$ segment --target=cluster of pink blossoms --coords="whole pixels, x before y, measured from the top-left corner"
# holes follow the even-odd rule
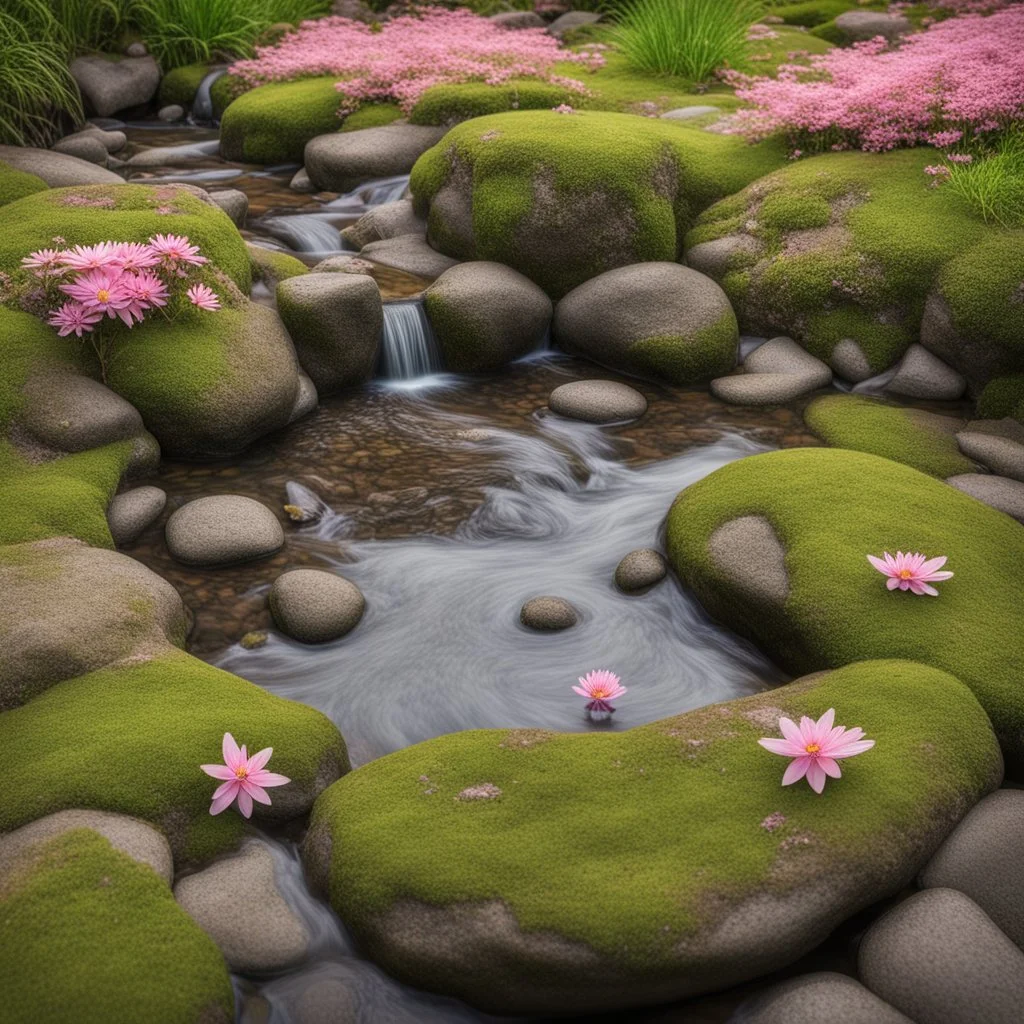
[[[476,81],[496,86],[517,78],[536,78],[581,94],[588,92],[582,82],[553,73],[557,62],[570,62],[592,70],[601,67],[605,60],[598,52],[571,52],[541,29],[509,31],[465,9],[449,10],[427,6],[414,15],[401,16],[376,27],[338,16],[305,22],[273,46],[257,48],[254,59],[238,61],[228,71],[252,86],[304,77],[336,75],[343,79],[335,86],[343,98],[342,113],[367,102],[395,101],[407,112],[427,89],[437,85]]]
[[[737,96],[755,105],[734,115],[729,130],[757,138],[782,129],[807,146],[887,151],[896,147],[922,144],[943,145],[935,140],[959,131],[966,143],[1024,119],[1024,5],[1004,8],[986,17],[974,14],[938,22],[926,31],[910,35],[894,50],[881,38],[811,57],[809,65],[791,64],[780,67],[777,79],[728,74],[730,81],[737,85]]]
[[[47,321],[62,337],[74,333],[79,337],[94,330],[104,318],[117,319],[129,327],[143,320],[147,312],[167,306],[174,282],[188,277],[191,270],[208,262],[186,236],[156,234],[145,243],[127,243],[108,241],[86,246],[78,245],[65,249],[41,249],[22,259],[21,263],[50,289],[56,283],[56,291],[68,297],[60,306],[51,310]],[[215,292],[205,284],[195,282],[185,291],[189,301],[198,308],[213,311],[221,307]]]

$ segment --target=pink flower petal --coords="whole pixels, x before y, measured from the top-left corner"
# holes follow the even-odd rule
[[[238,806],[240,813],[246,818],[251,817],[253,806],[252,797],[246,789],[240,787],[237,794]]]
[[[241,751],[233,737],[228,731],[224,735],[222,743],[222,753],[225,763],[233,772],[244,764],[245,759]]]
[[[923,580],[930,581],[942,581],[953,577],[954,573],[951,571],[941,571],[928,574],[928,575],[921,577]]]
[[[783,717],[779,719],[779,727],[785,738],[802,748],[805,745],[802,733],[798,726],[789,718]]]
[[[871,565],[880,572],[886,575],[892,575],[892,567],[889,562],[883,560],[871,555],[867,555],[867,558]]]
[[[813,762],[813,758],[809,757],[798,757],[790,763],[785,772],[782,779],[782,786],[788,786],[798,781],[805,776]]]
[[[892,575],[886,582],[887,589],[891,591],[901,587],[901,582],[898,577]],[[901,588],[905,590],[905,587]]]
[[[231,805],[235,798],[235,793],[223,794],[223,795],[212,802],[210,809],[210,815],[218,815]]]
[[[247,768],[250,775],[264,768],[272,755],[273,751],[273,747],[267,747],[248,758]]]
[[[773,753],[783,756],[790,757],[800,757],[804,755],[804,748],[784,738],[762,738],[757,741],[761,746]]]
[[[242,789],[257,802],[267,805],[271,805],[271,800],[263,788],[247,780],[242,783]]]
[[[926,577],[931,573],[941,569],[947,560],[947,556],[940,556],[924,562],[920,566],[917,573],[920,577]]]
[[[846,745],[830,752],[829,756],[834,759],[839,759],[851,757],[864,752],[872,748],[875,744],[875,740],[861,740]]]
[[[839,765],[833,758],[821,756],[817,758],[817,763],[827,775],[836,778],[841,778],[841,771]]]
[[[825,772],[817,760],[813,760],[809,766],[806,773],[807,780],[812,789],[820,795],[823,791],[827,777]]]
[[[262,770],[250,774],[248,780],[258,786],[265,788],[271,788],[288,784],[291,780],[286,776]]]
[[[201,770],[211,777],[224,780],[229,779],[234,779],[235,775],[233,771],[225,765],[221,764],[206,764],[200,766]]]
[[[241,784],[237,778],[223,783],[216,789],[212,795],[212,799],[216,800],[226,794],[230,793],[232,800]]]

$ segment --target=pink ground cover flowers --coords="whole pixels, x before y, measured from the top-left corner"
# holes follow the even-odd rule
[[[257,48],[255,58],[235,62],[228,71],[252,86],[304,77],[335,75],[342,79],[336,87],[343,98],[342,112],[350,111],[365,102],[395,101],[407,112],[427,89],[437,85],[479,81],[495,86],[516,78],[537,78],[585,95],[587,89],[580,81],[555,74],[554,64],[567,61],[594,70],[605,62],[599,53],[569,51],[541,29],[508,31],[469,11],[426,7],[414,15],[401,16],[376,27],[338,16],[305,22],[274,46]]]
[[[213,793],[210,811],[211,816],[219,814],[237,800],[240,813],[247,818],[251,817],[254,801],[269,806],[272,802],[265,789],[286,785],[292,780],[285,776],[267,771],[265,767],[272,755],[273,748],[266,748],[249,757],[245,745],[239,746],[230,733],[225,733],[222,742],[222,754],[225,764],[205,764],[200,766],[203,772],[212,777],[224,781]]]
[[[888,552],[884,552],[884,559],[868,554],[867,559],[875,569],[887,577],[886,585],[888,590],[910,590],[913,594],[920,595],[938,596],[938,591],[928,584],[951,578],[955,574],[950,571],[940,571],[947,561],[946,555],[928,560],[926,555],[919,553],[905,553],[898,551],[895,557]]]
[[[848,729],[842,726],[834,726],[835,709],[829,709],[816,721],[806,716],[802,717],[799,726],[787,717],[781,717],[778,724],[784,738],[760,738],[758,744],[775,754],[793,759],[783,775],[782,786],[789,786],[805,777],[812,790],[819,794],[823,792],[827,777],[841,778],[841,771],[837,761],[866,752],[875,745],[875,740],[863,740],[864,730],[858,727]]]
[[[967,146],[1024,118],[1024,6],[1009,6],[988,16],[970,14],[932,24],[926,31],[909,35],[894,50],[881,38],[811,57],[809,65],[793,64],[780,66],[777,79],[729,74],[729,80],[738,86],[736,95],[754,106],[733,116],[729,130],[757,138],[782,129],[806,148],[860,148],[871,152],[921,144],[944,146],[956,131]]]

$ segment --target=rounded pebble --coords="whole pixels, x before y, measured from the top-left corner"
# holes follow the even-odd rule
[[[133,489],[117,495],[113,498],[107,512],[107,517],[111,535],[116,545],[126,545],[135,540],[162,512],[166,503],[166,494],[161,488],[147,485]]]
[[[350,632],[359,623],[365,608],[365,600],[359,588],[344,578],[327,571],[312,569],[296,569],[283,574],[276,579],[270,591],[269,602],[272,615],[279,628],[290,637],[304,643],[321,643],[336,639]]]
[[[598,424],[635,420],[647,411],[647,400],[639,391],[621,382],[605,380],[583,380],[562,385],[552,391],[548,400],[548,406],[553,412],[566,417]]]
[[[235,564],[265,557],[283,548],[285,538],[282,526],[273,512],[260,502],[240,495],[215,495],[190,501],[172,514],[165,527],[165,536],[171,555],[178,561],[188,565],[211,566]]]
[[[520,620],[522,624],[532,629],[544,631],[554,631],[567,629],[575,625],[579,619],[579,614],[572,604],[565,599],[555,596],[539,596],[528,601],[521,607]]]
[[[645,589],[661,581],[667,574],[667,564],[664,557],[657,550],[647,548],[630,551],[619,563],[614,574],[615,583],[622,591],[633,592]]]

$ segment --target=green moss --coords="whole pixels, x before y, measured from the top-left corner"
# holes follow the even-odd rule
[[[563,103],[573,104],[575,97],[570,90],[538,81],[523,80],[501,86],[489,86],[483,83],[476,83],[436,86],[426,91],[408,116],[411,123],[422,125],[450,125],[476,117],[520,109],[524,110],[537,109],[548,110]]]
[[[251,258],[253,279],[258,279],[272,289],[281,281],[310,272],[309,268],[297,258],[286,253],[268,249],[249,243],[248,250]]]
[[[153,1024],[224,1024],[233,1019],[233,994],[230,976],[218,947],[175,902],[169,887],[147,866],[136,862],[91,830],[81,828],[57,837],[26,855],[2,888],[3,913],[0,917],[0,946],[6,951],[0,963],[5,1020],[12,1024],[75,1019],[80,1024],[106,1024],[111,1021],[144,1020]]]
[[[392,123],[402,117],[402,112],[397,105],[389,103],[370,103],[362,106],[344,118],[341,129],[343,131],[354,131],[374,127],[381,127]]]
[[[396,901],[411,899],[437,905],[500,899],[511,908],[521,930],[576,938],[655,982],[666,966],[678,974],[681,942],[746,897],[807,885],[809,871],[835,878],[879,859],[894,863],[928,855],[919,845],[940,820],[946,828],[983,792],[997,783],[1001,766],[988,721],[965,687],[944,672],[905,662],[868,662],[756,696],[709,707],[623,732],[567,734],[530,731],[474,730],[433,739],[369,763],[330,787],[315,804],[310,835],[324,828],[334,843],[329,885],[332,903],[356,935]],[[843,778],[823,800],[804,785],[780,788],[782,765],[755,742],[773,728],[778,715],[820,715],[830,707],[840,708],[842,724],[862,726],[878,743],[870,755],[844,763]],[[495,799],[459,800],[462,790],[489,783],[502,790]],[[778,812],[785,826],[771,833],[760,824]],[[436,977],[431,987],[453,991],[453,979]],[[800,836],[813,836],[813,856],[800,849]],[[386,964],[408,976],[408,962]]]
[[[262,164],[303,163],[305,144],[315,136],[338,131],[342,127],[338,113],[341,97],[334,87],[337,75],[264,85],[246,92],[233,101],[224,111],[221,121],[221,154],[227,159]]]
[[[832,209],[828,199],[823,196],[780,191],[767,196],[761,205],[758,215],[759,220],[765,232],[780,232],[823,227],[828,225],[831,219]]]
[[[915,304],[915,315],[908,318],[909,322],[885,323],[879,315],[853,306],[842,307],[811,314],[807,319],[807,330],[804,340],[807,350],[827,362],[836,346],[842,339],[853,338],[865,355],[871,368],[879,372],[893,365],[919,337],[913,327],[917,319],[919,306]],[[827,262],[817,269],[828,269]]]
[[[628,356],[636,365],[642,374],[680,386],[708,380],[727,373],[734,367],[738,340],[738,330],[735,316],[730,309],[714,324],[686,336],[676,335],[651,337],[635,343],[628,349]]]
[[[478,322],[465,308],[456,309],[436,291],[428,290],[424,299],[425,309],[441,348],[444,367],[451,372],[474,372],[480,369],[481,357],[487,357],[490,346],[487,334],[487,324]]]
[[[874,455],[835,449],[797,449],[744,458],[719,470],[682,492],[670,510],[667,535],[669,557],[685,583],[693,589],[712,615],[750,637],[791,671],[804,672],[879,657],[907,658],[950,671],[970,687],[990,716],[1008,759],[1024,767],[1024,708],[1019,681],[1024,673],[1024,632],[1020,628],[1020,608],[1024,606],[1024,580],[1017,568],[1024,559],[1024,531],[1013,519],[918,471]],[[712,561],[707,540],[722,523],[747,514],[767,517],[785,549],[790,596],[775,613],[749,605]],[[866,555],[899,550],[947,556],[954,577],[941,585],[938,598],[887,591],[882,576],[867,562]]]
[[[28,195],[48,189],[45,181],[33,174],[17,170],[5,163],[0,162],[0,207]]]
[[[226,108],[240,96],[246,92],[250,91],[250,87],[240,79],[229,74],[225,74],[216,79],[211,86],[210,93],[214,119],[221,119]]]
[[[830,446],[871,453],[907,465],[941,479],[954,475],[975,472],[974,463],[960,453],[953,431],[940,429],[933,416],[903,407],[886,405],[877,400],[851,395],[826,395],[813,400],[804,412],[806,424]],[[961,420],[946,418],[949,425],[959,425]]]
[[[161,80],[158,95],[158,102],[160,106],[175,104],[182,106],[186,112],[190,110],[199,86],[210,71],[210,66],[202,62],[178,67],[167,73]]]
[[[979,397],[977,405],[978,416],[986,419],[995,418],[1012,417],[1024,423],[1024,374],[1017,374],[994,379],[989,382]]]
[[[781,17],[786,24],[811,28],[829,21],[848,10],[862,9],[857,3],[846,0],[804,0],[804,1],[772,7],[771,14]]]
[[[348,763],[343,740],[334,725],[316,710],[272,695],[246,681],[176,650],[139,664],[106,668],[55,685],[22,707],[0,714],[0,746],[4,751],[5,796],[0,813],[0,833],[63,808],[95,808],[133,815],[156,824],[167,832],[177,853],[199,861],[233,845],[244,832],[244,819],[234,812],[211,817],[208,805],[215,782],[207,785],[198,765],[219,761],[223,733],[228,730],[251,750],[274,747],[272,769],[289,777],[293,785],[310,789],[326,761],[344,772]],[[69,752],[88,771],[68,771]],[[286,789],[274,790],[275,803],[284,798]]]

